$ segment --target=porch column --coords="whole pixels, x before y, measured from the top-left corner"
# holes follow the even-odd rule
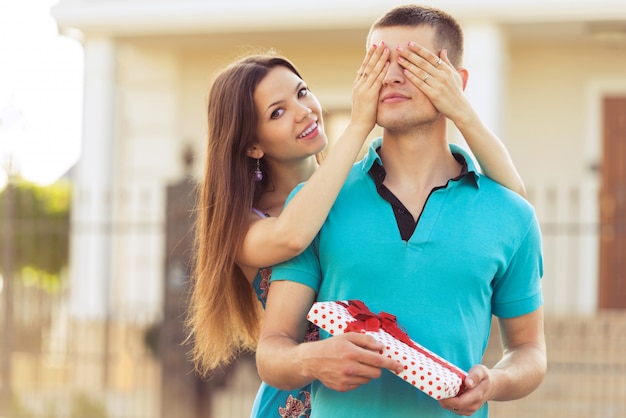
[[[115,90],[115,45],[111,39],[89,39],[84,42],[85,57],[84,105],[82,151],[74,176],[74,191],[71,217],[70,256],[70,269],[71,290],[70,311],[73,316],[81,320],[98,320],[106,318],[108,312],[112,229],[112,207],[111,198],[113,179],[113,162]]]
[[[505,133],[503,131],[506,104],[504,90],[507,71],[507,49],[506,42],[499,27],[491,23],[481,22],[464,22],[465,48],[463,67],[467,69],[469,73],[468,83],[465,91],[468,98],[486,125],[506,143]],[[454,130],[450,140],[467,147],[459,133]]]

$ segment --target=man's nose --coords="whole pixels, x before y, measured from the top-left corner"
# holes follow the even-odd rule
[[[396,83],[403,83],[405,79],[404,73],[403,71],[403,67],[393,60],[392,59],[383,80],[383,85],[388,85]]]

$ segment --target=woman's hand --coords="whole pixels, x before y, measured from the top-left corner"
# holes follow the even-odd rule
[[[377,45],[373,45],[369,48],[360,68],[357,72],[357,76],[353,84],[351,124],[362,124],[368,133],[374,128],[376,121],[377,109],[380,91],[385,74],[389,65],[389,51],[383,42]]]
[[[398,62],[405,70],[405,76],[426,95],[440,112],[455,123],[462,123],[472,115],[473,110],[463,91],[467,81],[467,71],[463,69],[456,69],[449,61],[446,50],[442,50],[439,57],[428,49],[410,41],[406,47],[397,47],[398,57]]]

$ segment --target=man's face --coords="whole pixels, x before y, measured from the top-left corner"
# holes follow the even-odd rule
[[[383,40],[391,52],[390,57],[390,65],[383,81],[383,86],[381,90],[377,118],[377,122],[381,127],[393,131],[411,129],[416,126],[434,122],[440,115],[432,103],[419,88],[412,84],[404,75],[403,68],[398,63],[397,47],[406,49],[409,41],[419,44],[429,49],[436,54],[440,53],[434,49],[434,30],[428,25],[423,25],[416,27],[407,27],[403,26],[380,28],[372,31],[369,44],[378,44]]]

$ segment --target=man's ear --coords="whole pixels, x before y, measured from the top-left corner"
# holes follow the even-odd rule
[[[467,85],[469,74],[467,69],[463,68],[457,68],[457,72],[461,75],[462,81],[462,87],[464,91]]]
[[[259,159],[263,157],[264,153],[257,145],[251,145],[247,150],[246,155],[250,157],[250,158]]]

